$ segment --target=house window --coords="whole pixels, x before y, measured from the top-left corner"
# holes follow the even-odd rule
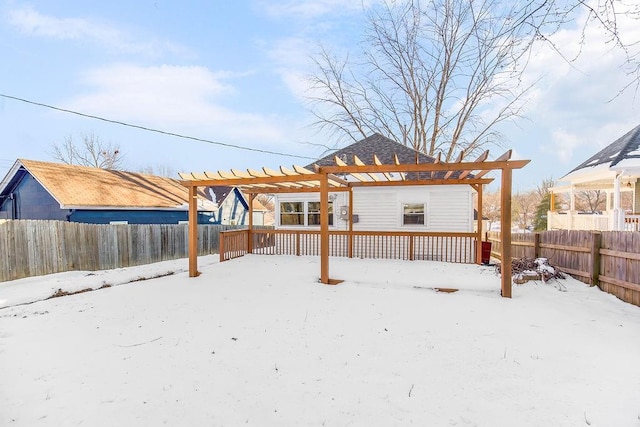
[[[285,226],[320,226],[320,202],[280,202],[280,225]],[[328,224],[332,227],[334,223],[333,214],[333,202],[328,202]]]
[[[307,225],[320,225],[320,202],[308,202]],[[328,223],[331,227],[333,224],[333,202],[328,202]]]
[[[304,225],[304,202],[280,202],[280,225]]]
[[[402,225],[425,225],[425,213],[426,211],[424,203],[409,203],[405,204],[402,204]]]

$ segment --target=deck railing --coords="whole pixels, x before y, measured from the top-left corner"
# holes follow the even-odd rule
[[[241,229],[239,230],[235,230],[223,232],[220,233],[220,242],[219,246],[220,250],[220,262],[243,256],[248,252],[248,229]]]
[[[352,258],[418,260],[430,260],[460,263],[476,263],[477,233],[437,232],[392,232],[370,231],[339,231],[331,230],[329,234],[329,256]],[[320,254],[320,230],[251,230],[246,229],[221,233],[220,260],[224,261],[249,253],[271,255],[307,255],[316,256]]]
[[[640,231],[640,215],[625,215],[625,231],[636,231],[636,232]]]
[[[575,212],[561,212],[548,211],[548,230],[585,230],[608,231],[612,230],[613,224],[612,212],[606,211],[601,214],[587,214]],[[640,215],[625,214],[624,217],[623,231],[640,231]]]

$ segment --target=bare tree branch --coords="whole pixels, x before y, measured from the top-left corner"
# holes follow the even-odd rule
[[[90,133],[81,135],[82,142],[78,144],[74,141],[71,135],[66,137],[63,143],[59,144],[55,143],[52,144],[52,157],[67,164],[72,164],[95,167],[105,169],[121,169],[124,156],[117,145],[104,142],[92,132]]]

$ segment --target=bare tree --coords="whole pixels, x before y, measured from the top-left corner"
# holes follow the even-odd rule
[[[635,83],[637,88],[640,83],[640,40],[634,39],[628,40],[620,29],[619,20],[622,15],[631,20],[640,20],[640,4],[635,0],[596,0],[592,1],[576,0],[527,0],[519,2],[519,6],[514,8],[514,13],[511,19],[514,26],[525,26],[531,29],[530,33],[534,39],[544,41],[564,57],[562,47],[554,44],[551,40],[551,36],[560,29],[571,23],[575,22],[582,13],[586,18],[577,24],[581,26],[581,43],[585,43],[586,31],[590,26],[595,26],[606,35],[605,43],[624,52],[626,60],[622,67],[630,77],[630,81],[623,90]],[[575,58],[564,58],[570,61]]]
[[[606,210],[606,192],[602,190],[586,190],[575,193],[576,208],[577,210],[584,211],[590,213],[596,213],[601,211]]]
[[[119,148],[119,146],[104,142],[92,132],[87,134],[82,134],[82,142],[76,143],[71,135],[66,137],[63,143],[59,144],[55,143],[52,146],[53,150],[51,154],[54,158],[68,164],[74,164],[105,169],[121,169],[123,161],[123,155]]]
[[[499,189],[492,192],[487,190],[483,195],[483,199],[482,212],[483,217],[488,219],[487,231],[491,230],[493,224],[499,222],[501,219],[501,198]]]
[[[588,25],[599,25],[610,37],[609,42],[625,50],[632,71],[640,75],[640,58],[637,53],[638,41],[623,42],[615,20],[622,0],[597,0],[593,3],[576,0],[526,0],[507,2],[495,0],[412,0],[403,2],[388,0],[373,8],[367,19],[361,54],[338,56],[324,46],[313,59],[317,71],[309,78],[310,88],[308,97],[315,127],[336,138],[339,144],[345,139],[357,140],[376,132],[430,155],[442,154],[443,160],[450,161],[458,155],[468,156],[491,143],[499,143],[501,137],[497,124],[520,116],[525,95],[532,86],[522,86],[520,79],[533,45],[538,42],[547,42],[562,56],[562,50],[553,44],[551,36],[586,11],[583,34]],[[632,4],[625,6],[625,15],[640,19],[640,6]]]
[[[539,193],[535,190],[531,190],[529,191],[516,193],[512,198],[512,216],[519,229],[523,230],[532,228],[535,219],[536,211],[541,199]]]
[[[449,161],[461,153],[465,156],[472,154],[488,143],[501,140],[496,125],[521,114],[523,96],[530,87],[519,88],[518,61],[527,50],[529,41],[521,37],[521,27],[513,27],[507,18],[510,8],[492,0],[473,2],[466,0],[431,0],[423,3],[418,1],[384,3],[369,15],[365,40],[366,49],[359,60],[340,59],[324,47],[314,59],[317,71],[310,79],[310,104],[317,128],[356,140],[377,131],[419,151],[431,155],[442,154],[443,160]]]

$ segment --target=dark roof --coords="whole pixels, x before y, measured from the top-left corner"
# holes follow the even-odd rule
[[[398,158],[400,164],[431,163],[435,163],[435,158],[415,150],[386,137],[376,133],[366,138],[334,152],[306,166],[307,169],[314,170],[314,165],[323,166],[335,166],[334,157],[337,156],[348,165],[354,165],[353,155],[356,155],[364,164],[374,164],[373,157],[374,153],[383,164],[391,165],[395,164],[394,153]],[[432,178],[429,172],[425,173],[407,173],[407,179],[428,179]],[[435,173],[433,178],[438,179],[442,179],[447,172],[441,171]],[[452,178],[457,178],[461,172],[457,171],[452,174]],[[468,177],[472,178],[471,173]]]
[[[248,210],[248,203],[245,199],[245,196],[239,188],[230,186],[208,186],[206,193],[209,199],[213,201],[219,205],[223,203],[228,196],[236,190],[241,203]],[[215,201],[211,194],[212,192],[215,197]]]
[[[210,186],[206,188],[215,195],[215,199],[212,198],[216,203],[221,204],[226,198],[233,190],[233,187],[229,186]]]
[[[373,159],[374,153],[383,164],[395,164],[394,153],[398,158],[401,164],[412,164],[416,163],[416,154],[420,163],[433,163],[436,159],[425,154],[417,152],[409,147],[376,133],[366,138],[334,152],[306,166],[309,169],[313,170],[314,163],[320,166],[331,166],[335,165],[334,156],[337,156],[347,164],[354,165],[353,156],[355,155],[366,164],[374,164]]]
[[[631,153],[639,149],[640,143],[640,125],[639,125],[597,153],[575,168],[570,172],[573,172],[583,168],[595,166],[602,164],[609,164],[609,166],[614,166],[623,160],[633,158],[640,158],[640,154]]]

